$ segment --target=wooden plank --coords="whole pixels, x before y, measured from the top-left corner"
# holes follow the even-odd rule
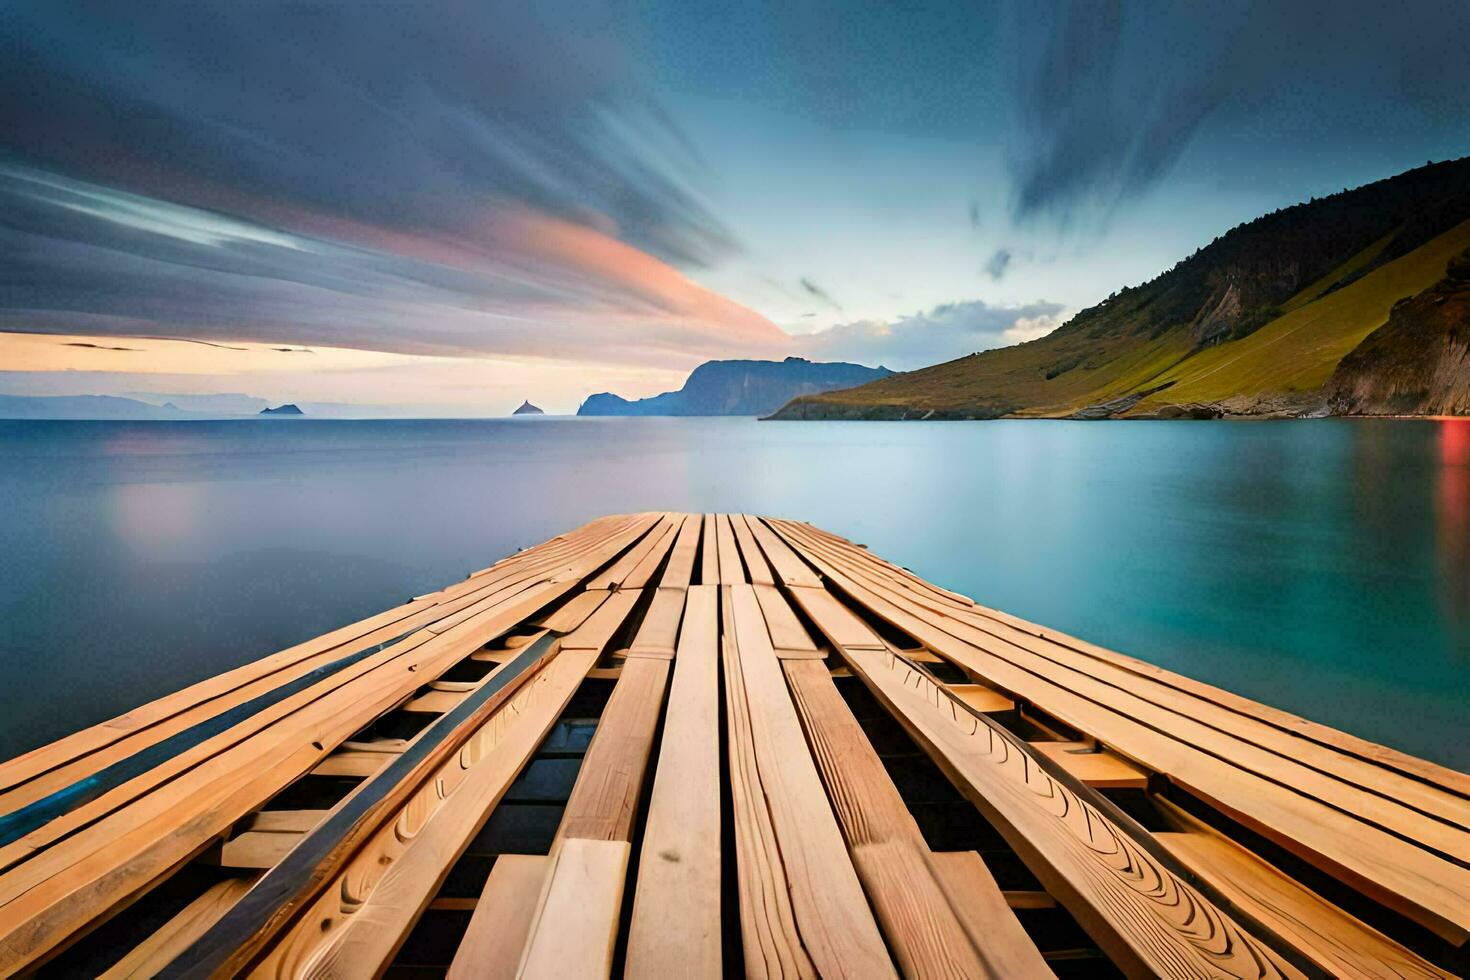
[[[463,746],[429,778],[418,781],[411,797],[355,850],[346,864],[329,877],[288,931],[277,939],[251,974],[257,976],[376,976],[386,967],[453,866],[555,722],[596,658],[591,650],[562,650],[477,730]],[[235,954],[214,972],[227,974],[230,963],[249,961],[249,950]]]
[[[641,597],[641,590],[632,589],[615,592],[592,613],[582,625],[562,639],[562,649],[588,649],[596,651],[599,655],[604,652],[622,627]]]
[[[699,514],[687,515],[671,552],[668,564],[659,583],[660,587],[686,589],[692,584],[695,560],[698,550],[703,522]]]
[[[302,833],[312,830],[325,818],[329,810],[269,810],[259,811],[247,818],[241,830],[267,832]]]
[[[687,515],[669,514],[667,526],[656,544],[619,584],[618,589],[649,587],[665,560],[670,555]]]
[[[1462,832],[1383,797],[1368,793],[1283,756],[1266,757],[1260,749],[1219,730],[1206,730],[1195,720],[1148,703],[1126,691],[1106,685],[1083,672],[1056,664],[1012,643],[1003,647],[992,637],[980,648],[946,631],[969,636],[954,620],[927,620],[905,609],[893,597],[878,593],[817,555],[812,558],[870,610],[966,669],[1028,698],[1071,726],[1097,738],[1149,768],[1163,772],[1239,820],[1352,885],[1457,943],[1470,933],[1470,869],[1441,857],[1461,849]],[[1389,818],[1400,830],[1392,835],[1380,828]]]
[[[536,910],[517,975],[530,980],[564,980],[569,977],[590,978],[609,977],[631,845],[627,841],[566,838],[553,850],[540,903]]]
[[[719,546],[718,561],[720,585],[744,584],[747,580],[745,570],[741,562],[728,513],[716,515],[715,533]]]
[[[788,591],[795,601],[812,620],[819,622],[821,628],[834,643],[850,649],[886,650],[886,646],[878,635],[860,619],[833,596],[823,588],[791,587]]]
[[[942,886],[973,942],[983,951],[988,965],[999,976],[1010,978],[1047,978],[1056,976],[1014,914],[1013,908],[1054,907],[1055,901],[1048,895],[1039,892],[1047,904],[1013,904],[998,887],[979,854],[970,852],[930,852],[930,862]]]
[[[426,837],[411,822],[403,826],[404,810],[416,806],[415,814],[440,804],[464,778],[464,772],[486,739],[499,731],[497,720],[516,713],[507,706],[519,704],[569,667],[562,666],[569,655],[556,653],[555,637],[547,633],[487,677],[469,699],[425,728],[403,752],[392,756],[382,771],[356,788],[231,911],[182,955],[176,974],[202,975],[241,969],[302,909],[311,905],[327,882],[350,862],[361,846],[390,832],[396,842]],[[391,855],[377,853],[365,879],[375,881],[391,862]],[[364,890],[360,881],[324,900],[359,904],[352,896]]]
[[[202,934],[245,894],[256,880],[254,876],[226,879],[213,885],[100,976],[104,980],[154,977],[176,956]]]
[[[653,656],[669,659],[673,657],[685,601],[685,590],[678,588],[661,587],[654,590],[654,596],[641,624],[629,649],[629,656]]]
[[[1386,978],[1447,978],[1452,976],[1316,895],[1239,846],[1215,835],[1202,832],[1156,833],[1154,837],[1190,869],[1208,881],[1334,976]]]
[[[806,735],[853,862],[900,969],[905,976],[1000,977],[1013,975],[994,970],[982,953],[984,947],[971,941],[928,863],[929,850],[918,827],[878,757],[821,662],[793,660],[782,665]],[[998,887],[993,900],[1003,906]]]
[[[1106,750],[1098,751],[1089,742],[1040,742],[1028,743],[1032,750],[1050,759],[1086,785],[1101,789],[1146,789],[1148,784],[1148,772]]]
[[[225,867],[265,870],[275,866],[305,835],[300,832],[264,832],[248,831],[233,838],[222,845],[217,864]]]
[[[719,585],[718,539],[716,533],[716,514],[704,514],[702,524],[702,542],[700,582],[706,585]]]
[[[765,619],[772,644],[784,659],[802,654],[821,655],[816,644],[798,618],[788,602],[774,585],[755,585],[755,592]]]
[[[628,661],[604,709],[569,798],[558,834],[559,838],[630,841],[667,684],[670,661],[635,656]]]
[[[920,589],[903,590],[902,594],[928,613],[940,612],[933,620],[942,627],[947,616],[1003,642],[998,653],[1013,645],[1082,671],[1178,713],[1386,797],[1400,801],[1463,828],[1470,828],[1470,776],[1447,770],[1249,700],[1143,662],[1008,615],[973,605],[956,610],[925,597]],[[865,552],[849,547],[844,550],[827,549],[826,554],[873,585],[894,583],[894,574],[881,575],[879,570],[896,568]]]
[[[402,705],[401,711],[434,714],[442,714],[453,709],[464,697],[463,693],[429,690],[410,699]]]
[[[562,634],[569,633],[581,626],[586,620],[606,599],[610,593],[602,590],[586,590],[577,594],[563,606],[540,621],[540,625],[554,632]]]
[[[752,517],[749,522],[750,528],[764,555],[774,569],[777,577],[787,586],[812,587],[821,587],[822,583],[819,576],[760,518]]]
[[[1001,712],[1014,709],[1015,703],[1010,697],[983,685],[971,683],[947,685],[949,692],[960,701],[976,711],[984,713]]]
[[[842,650],[851,668],[1001,833],[1045,886],[1125,973],[1143,976],[1175,975],[1297,977],[1307,975],[1275,950],[1261,942],[1173,870],[1153,852],[1151,841],[1141,842],[1040,765],[1021,741],[987,720],[962,709],[939,686],[896,657],[872,650]]]
[[[671,515],[661,515],[652,529],[605,571],[588,580],[585,587],[590,590],[615,590],[621,588],[622,584],[652,552],[662,555],[672,543],[673,520]]]
[[[692,586],[688,591],[647,820],[645,824],[626,956],[625,975],[631,978],[683,976],[694,978],[718,978],[722,975],[721,898],[718,636],[717,586]]]
[[[749,527],[747,514],[730,515],[732,529],[747,571],[750,583],[764,585],[774,585],[774,580],[770,568],[762,554]]]
[[[388,761],[390,755],[383,753],[339,750],[328,756],[310,771],[313,776],[339,776],[363,778],[373,775]],[[463,697],[457,696],[455,703]]]
[[[467,930],[456,952],[447,974],[447,980],[513,980],[526,942],[546,875],[547,856],[504,854],[497,857],[476,905]]]
[[[722,657],[725,682],[730,784],[736,853],[738,907],[747,978],[816,978],[818,974],[802,943],[792,906],[791,889],[777,839],[770,808],[766,806],[751,728],[749,705],[732,636],[726,632],[722,638]],[[720,587],[724,622],[731,622],[729,587]]]
[[[735,642],[727,651],[728,663],[738,670],[749,720],[749,738],[754,751],[756,773],[768,807],[791,893],[791,904],[800,940],[816,970],[823,976],[894,976],[892,964],[858,879],[808,747],[753,590],[748,584],[731,587]]]

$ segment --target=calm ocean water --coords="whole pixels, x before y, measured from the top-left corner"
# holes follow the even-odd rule
[[[1470,768],[1470,421],[1230,423],[759,423],[752,420],[524,419],[499,421],[0,422],[0,758],[5,758],[205,677],[420,594],[603,513],[658,509],[761,512],[808,520],[853,539],[943,585],[1012,612],[1384,743],[1462,768]]]

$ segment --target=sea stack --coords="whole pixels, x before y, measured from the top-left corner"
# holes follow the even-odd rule
[[[292,403],[287,403],[274,408],[268,407],[260,411],[259,415],[288,416],[304,416],[305,414],[298,406]]]
[[[543,410],[529,402],[529,400],[525,400],[512,414],[517,416],[522,415],[544,415]]]

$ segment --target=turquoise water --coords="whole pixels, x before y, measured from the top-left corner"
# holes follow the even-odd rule
[[[497,421],[0,422],[0,758],[7,757],[187,684],[432,589],[602,513],[655,509],[749,511],[811,520],[977,600],[1416,754],[1470,769],[1465,720],[1470,697],[1470,421],[1229,423],[762,423],[741,419],[521,419]]]

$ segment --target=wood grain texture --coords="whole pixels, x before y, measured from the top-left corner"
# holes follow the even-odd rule
[[[986,686],[972,683],[947,685],[951,694],[976,711],[986,713],[1012,710],[1016,703],[1009,697]]]
[[[664,659],[633,657],[628,660],[605,707],[578,774],[557,837],[630,841],[667,685],[670,662]]]
[[[629,587],[641,588],[647,579],[645,559],[652,555],[659,560],[672,545],[673,537],[677,529],[673,515],[663,514],[649,531],[606,570],[588,580],[585,587],[594,590],[615,590],[623,587],[626,580]],[[635,582],[629,581],[634,574],[636,569],[643,581]]]
[[[816,658],[820,653],[816,644],[798,618],[789,603],[777,588],[772,585],[755,585],[755,592],[767,625],[772,644],[782,658],[806,656]]]
[[[254,876],[222,880],[212,886],[101,975],[102,980],[120,980],[152,977],[215,922],[247,892],[255,880]]]
[[[366,842],[288,930],[279,937],[250,974],[257,977],[352,977],[377,975],[390,961],[456,861],[550,729],[595,659],[590,650],[562,650],[498,711]]]
[[[852,669],[1002,834],[1037,876],[1120,967],[1133,976],[1209,977],[1298,977],[1306,975],[1260,941],[1154,857],[1100,811],[1042,768],[1020,740],[967,710],[943,693],[943,688],[895,656],[876,650],[843,651]]]
[[[610,975],[618,921],[631,846],[629,842],[565,838],[553,849],[539,906],[535,912],[517,976],[531,980],[565,980],[569,978],[604,978]]]
[[[513,980],[531,927],[545,879],[548,859],[545,855],[501,854],[496,859],[447,974],[447,980]]]
[[[656,656],[668,659],[673,657],[686,598],[684,588],[661,587],[653,590],[654,595],[629,649],[629,656]]]
[[[832,682],[826,667],[817,661],[788,661],[782,664],[809,743],[854,864],[903,975],[943,977],[1000,977],[1006,975],[993,969],[966,932],[927,861],[928,846],[878,756]],[[1004,904],[997,887],[995,900]]]
[[[718,586],[692,586],[688,592],[641,852],[626,954],[625,975],[636,980],[667,977],[718,978],[723,970],[721,928],[721,855],[718,618]]]
[[[621,629],[641,597],[641,590],[631,589],[611,593],[608,598],[576,630],[562,638],[563,649],[588,649],[600,654],[604,652]]]
[[[1470,869],[1443,856],[1462,848],[1461,830],[1282,756],[1269,755],[1258,747],[1110,685],[1072,667],[1065,667],[1016,645],[1005,646],[993,638],[978,640],[957,621],[917,615],[890,591],[852,575],[814,551],[810,555],[859,602],[967,670],[1028,698],[1050,713],[1149,768],[1163,772],[1244,823],[1368,894],[1458,943],[1470,932]],[[1398,833],[1387,833],[1381,825],[1391,819]]]
[[[701,516],[696,513],[686,516],[670,555],[668,563],[659,582],[659,587],[686,589],[692,584],[696,557],[698,551],[703,523]]]
[[[716,533],[716,514],[704,514],[702,521],[701,538],[700,583],[707,585],[719,585],[718,539]]]
[[[774,580],[770,567],[763,555],[750,529],[747,516],[742,514],[730,515],[732,529],[747,572],[748,579],[751,583],[763,585],[774,585]]]
[[[747,583],[747,579],[733,532],[730,515],[726,514],[716,515],[715,532],[719,547],[718,556],[719,582],[723,585],[731,585]]]
[[[862,889],[808,747],[752,587],[738,584],[731,589],[734,642],[727,652],[728,662],[738,670],[743,688],[757,775],[785,869],[800,943],[821,976],[894,976],[892,964]]]
[[[1021,904],[1014,902],[1000,889],[978,852],[931,852],[929,858],[931,867],[974,943],[982,950],[990,968],[1000,976],[1008,978],[1049,978],[1055,976],[1034,943],[1014,915],[1013,908],[1055,907],[1055,900],[1044,893]]]
[[[1097,751],[1087,742],[1030,742],[1033,751],[1052,760],[1084,784],[1101,789],[1145,789],[1148,784],[1148,775],[1146,771],[1107,751]]]
[[[610,593],[606,591],[596,590],[587,590],[577,594],[560,608],[540,621],[541,625],[555,632],[565,634],[574,630],[583,624],[586,620],[606,599]]]
[[[821,587],[822,583],[819,577],[806,562],[801,559],[780,536],[773,532],[761,518],[751,517],[749,523],[752,532],[764,555],[775,571],[776,577],[787,586]]]

